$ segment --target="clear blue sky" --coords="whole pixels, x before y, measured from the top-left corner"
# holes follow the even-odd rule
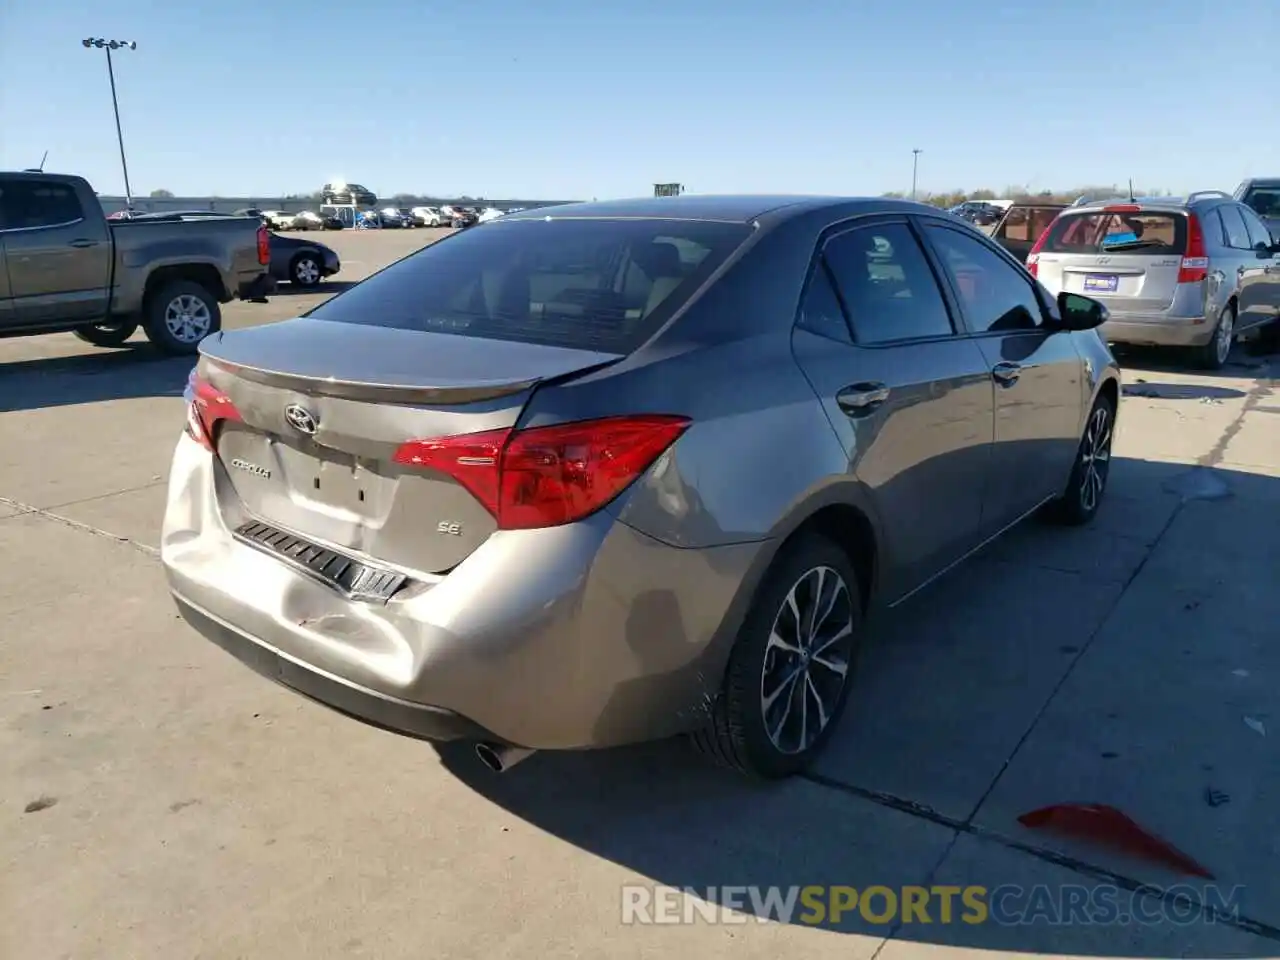
[[[692,192],[876,193],[910,188],[912,147],[921,147],[920,187],[929,191],[1028,184],[1036,188],[1121,183],[1168,189],[1233,188],[1244,175],[1280,175],[1280,96],[1275,59],[1280,0],[1021,0],[842,0],[340,0],[219,0],[206,4],[144,0],[14,0],[0,3],[0,170],[33,166],[47,148],[49,169],[84,174],[105,194],[122,189],[104,55],[79,44],[89,34],[136,40],[139,46],[116,57],[122,119],[134,193],[163,188],[182,194],[260,195],[310,191],[340,175],[387,195],[403,192],[556,199],[643,195],[658,181],[683,181]]]

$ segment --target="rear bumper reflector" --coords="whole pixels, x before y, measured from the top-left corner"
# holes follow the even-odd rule
[[[279,559],[338,590],[352,600],[385,603],[408,581],[408,577],[395,571],[372,565],[288,533],[260,521],[248,521],[235,530],[235,536],[240,540]]]

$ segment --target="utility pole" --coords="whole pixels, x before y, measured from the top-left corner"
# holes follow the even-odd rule
[[[911,199],[915,200],[917,196],[917,192],[918,162],[919,156],[923,151],[919,148],[913,148],[913,169],[912,178]]]
[[[106,53],[111,93],[126,195],[126,208],[132,211],[132,197],[128,174],[117,96],[112,57],[112,51],[120,49],[136,50],[137,45],[136,41],[107,40],[103,38],[87,38],[81,41],[83,46],[90,49],[95,48],[104,49]]]

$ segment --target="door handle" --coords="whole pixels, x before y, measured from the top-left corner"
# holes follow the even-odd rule
[[[889,388],[881,383],[858,383],[844,388],[836,394],[836,401],[841,410],[847,415],[853,417],[866,415],[885,402],[890,394]]]
[[[999,362],[992,368],[991,375],[996,382],[1003,387],[1010,387],[1017,383],[1022,369],[1019,364],[1008,362]]]
[[[92,239],[82,239],[71,240],[68,244],[68,246],[76,248],[86,248],[98,246],[101,241]]]

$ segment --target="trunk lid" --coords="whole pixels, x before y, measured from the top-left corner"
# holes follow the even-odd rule
[[[203,342],[197,374],[229,399],[240,418],[221,421],[215,440],[225,472],[218,484],[219,505],[230,528],[258,520],[316,543],[418,573],[441,573],[460,563],[496,529],[495,519],[465,487],[438,471],[401,466],[393,459],[405,441],[514,427],[536,385],[615,363],[619,354],[302,318],[213,336]]]
[[[1177,211],[1126,210],[1067,211],[1060,215],[1049,231],[1038,255],[1038,279],[1051,293],[1070,292],[1092,297],[1121,313],[1160,313],[1170,306],[1178,289],[1178,278],[1186,248],[1188,231],[1186,214]]]

